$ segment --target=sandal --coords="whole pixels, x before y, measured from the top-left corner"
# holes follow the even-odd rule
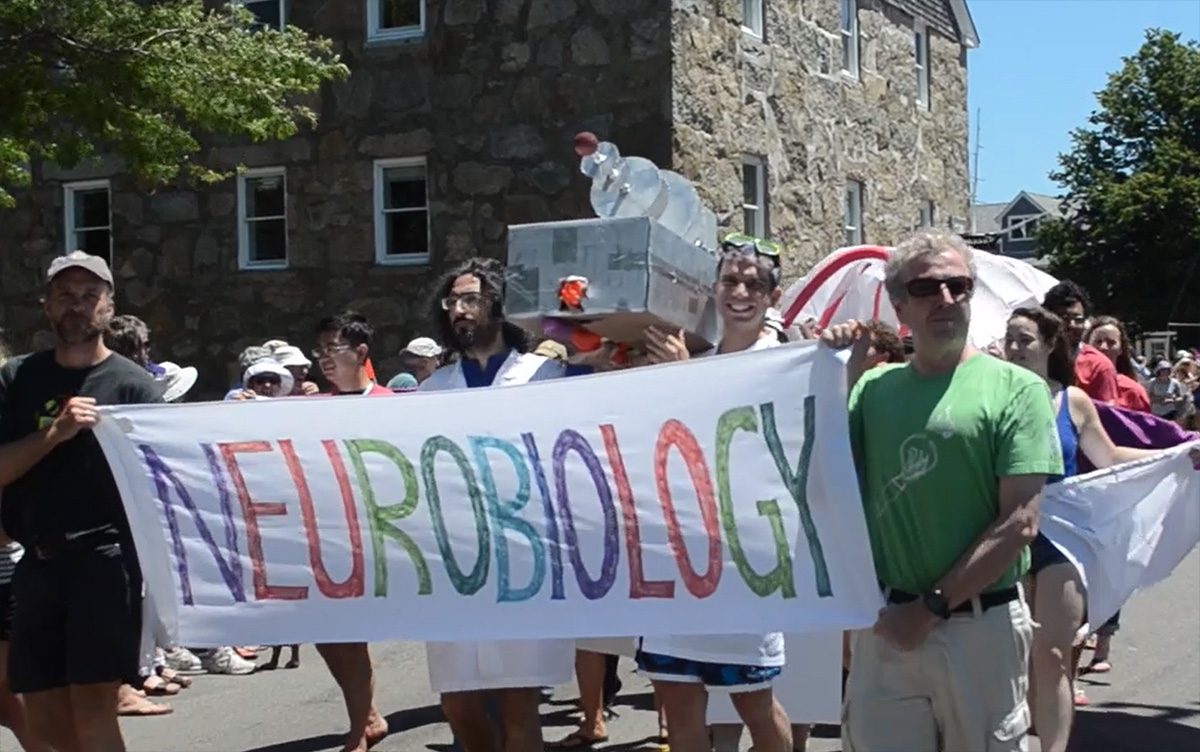
[[[152,675],[143,680],[142,689],[147,697],[152,696],[173,696],[178,694],[182,689],[181,685],[172,681],[169,681],[158,675]]]
[[[1076,689],[1074,695],[1074,707],[1087,707],[1091,705],[1091,700],[1086,695],[1082,689]]]
[[[191,687],[193,682],[192,678],[181,675],[175,670],[165,666],[157,668],[157,675],[168,683],[177,685],[182,689],[186,689]]]
[[[1084,668],[1082,673],[1086,674],[1090,673],[1097,674],[1104,674],[1109,672],[1112,670],[1112,666],[1110,662],[1106,660],[1098,660],[1091,663]]]
[[[576,730],[560,741],[550,743],[546,745],[547,749],[554,750],[591,750],[597,745],[602,744],[607,742],[609,738],[607,735],[598,737],[589,737],[581,730]]]

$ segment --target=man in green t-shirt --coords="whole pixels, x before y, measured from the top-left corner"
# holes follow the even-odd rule
[[[1061,474],[1063,464],[1048,387],[1036,375],[978,351],[969,344],[970,303],[976,277],[972,250],[957,236],[921,232],[895,249],[887,265],[885,285],[900,322],[912,331],[914,355],[910,363],[862,370],[870,339],[857,321],[829,328],[822,339],[834,348],[855,344],[851,356],[850,433],[875,566],[887,603],[873,628],[854,634],[842,735],[845,752],[892,752],[926,750],[1025,751],[1030,714],[1026,700],[1027,669],[1033,624],[1018,583],[1029,566],[1028,545],[1036,536],[1038,508],[1047,476]]]

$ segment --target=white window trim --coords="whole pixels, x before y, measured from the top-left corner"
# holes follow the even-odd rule
[[[377,265],[400,266],[417,266],[429,264],[432,242],[432,224],[430,219],[428,163],[426,157],[411,157],[378,160],[374,163],[373,182],[373,190],[375,257]],[[426,252],[396,254],[387,254],[387,230],[384,211],[384,175],[386,170],[399,167],[421,167],[425,169],[426,202],[425,207],[428,239]]]
[[[427,20],[427,0],[418,0],[420,11],[420,22],[418,26],[412,26],[396,28],[381,28],[380,0],[365,0],[366,8],[367,42],[383,42],[414,39],[422,37],[426,34]]]
[[[849,181],[846,185],[843,200],[843,241],[848,247],[861,245],[865,242],[864,223],[864,208],[863,201],[864,185],[859,181]],[[853,233],[856,237],[851,241],[845,237],[848,233]],[[856,217],[849,216],[852,213],[857,213]]]
[[[279,270],[288,268],[290,250],[290,240],[288,206],[288,189],[286,168],[280,167],[248,169],[237,177],[238,265],[241,270]],[[283,181],[284,212],[283,217],[285,228],[285,251],[283,260],[255,260],[250,258],[250,222],[268,217],[253,218],[246,215],[247,181],[259,178],[281,177]],[[279,217],[269,217],[274,220]]]
[[[743,0],[742,22],[741,26],[743,32],[760,40],[764,39],[765,33],[765,0]]]
[[[279,8],[280,24],[277,30],[281,31],[286,27],[288,22],[287,15],[287,0],[275,0],[278,4]],[[263,0],[232,0],[233,3],[240,6],[244,6],[252,2],[258,2]]]
[[[840,0],[840,6],[839,15],[844,10],[848,9],[849,29],[842,25],[843,21],[839,16],[839,26],[842,49],[841,69],[843,74],[855,80],[859,78],[861,69],[860,54],[860,36],[857,0]],[[847,43],[851,52],[850,59],[850,69],[845,66],[845,51]]]
[[[70,182],[63,185],[64,201],[64,255],[76,250],[81,250],[75,242],[76,229],[74,220],[75,214],[75,197],[78,192],[96,191],[102,189],[108,192],[108,223],[106,227],[108,231],[110,240],[109,249],[109,256],[106,260],[110,265],[114,262],[113,255],[112,196],[110,180],[105,179],[97,180]],[[102,229],[98,227],[84,229]]]
[[[930,86],[931,82],[930,69],[930,53],[931,47],[928,26],[917,21],[914,25],[914,69],[916,88],[916,95],[915,100],[919,108],[926,110],[930,109]]]
[[[765,239],[769,232],[769,205],[767,161],[763,157],[756,155],[745,155],[742,160],[743,174],[746,167],[754,167],[756,176],[754,190],[756,203],[747,203],[743,195],[743,217],[747,210],[753,211],[755,218],[754,227],[744,227],[745,232],[753,236]]]
[[[1011,241],[1031,241],[1036,239],[1029,236],[1028,228],[1031,221],[1037,221],[1040,225],[1040,219],[1045,215],[1041,214],[1033,214],[1031,215],[1011,215],[1006,217],[1004,230],[1006,238]],[[1022,237],[1013,237],[1012,231],[1017,228],[1022,233]]]

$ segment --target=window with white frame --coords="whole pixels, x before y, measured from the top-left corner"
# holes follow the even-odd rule
[[[287,198],[286,170],[282,168],[261,168],[249,170],[238,176],[237,188],[238,200],[238,249],[239,267],[243,269],[275,269],[287,267],[288,257]]]
[[[852,181],[847,184],[845,194],[844,219],[844,246],[855,246],[863,244],[865,236],[863,229],[863,203],[864,187],[862,183],[857,181]]]
[[[916,100],[918,106],[924,109],[928,109],[930,100],[929,40],[928,28],[919,24],[914,29]]]
[[[109,180],[97,180],[64,184],[65,254],[79,249],[102,258],[112,265],[112,235],[111,190]]]
[[[748,155],[743,158],[742,168],[744,193],[743,198],[744,232],[755,237],[764,238],[768,236],[769,228],[766,161],[761,157]]]
[[[842,71],[857,78],[859,74],[859,47],[860,43],[857,0],[840,0],[840,27],[842,47]]]
[[[375,241],[377,262],[391,264],[425,264],[429,261],[430,239],[428,200],[427,166],[424,157],[376,161],[374,169]]]
[[[743,0],[743,6],[742,27],[744,31],[753,35],[761,39],[764,37],[764,28],[765,24],[764,13],[764,8],[765,0]]]
[[[255,16],[259,24],[265,27],[282,31],[286,23],[286,10],[285,5],[287,0],[233,0],[236,4],[244,7]]]
[[[1007,217],[1005,221],[1008,232],[1008,236],[1010,240],[1030,240],[1035,238],[1037,234],[1040,215],[1015,215]]]
[[[918,227],[922,229],[928,229],[934,227],[935,217],[935,209],[933,201],[922,201],[919,211]]]
[[[365,0],[367,8],[367,41],[386,41],[407,39],[424,36],[426,23],[426,0]]]

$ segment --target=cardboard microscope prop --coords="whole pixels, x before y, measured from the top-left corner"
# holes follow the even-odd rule
[[[603,339],[622,344],[623,348],[640,345],[648,325],[684,331],[691,352],[709,350],[719,339],[719,325],[712,290],[717,264],[717,217],[702,204],[692,183],[676,173],[658,169],[651,161],[637,157],[623,157],[613,143],[600,142],[589,132],[576,136],[576,152],[582,157],[580,171],[592,180],[591,203],[598,218],[511,226],[508,232],[506,318],[534,333],[588,352],[599,347]]]

